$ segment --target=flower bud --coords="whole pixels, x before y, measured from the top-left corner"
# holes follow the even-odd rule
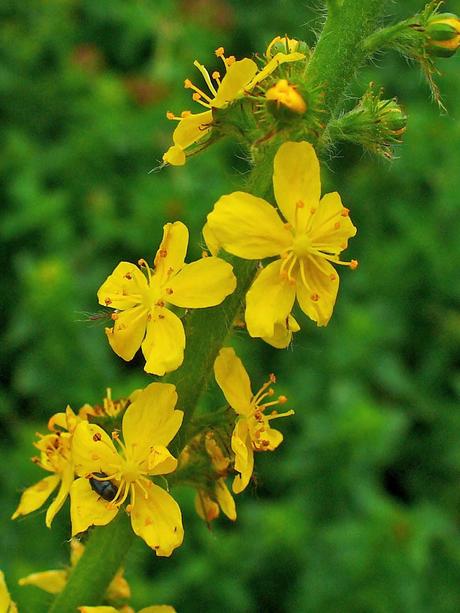
[[[289,53],[298,52],[302,53],[307,54],[309,50],[308,46],[306,42],[295,39],[291,39],[286,36],[282,37],[278,36],[271,41],[266,50],[265,55],[268,60],[272,59],[277,53]]]
[[[427,44],[427,48],[430,54],[439,57],[449,57],[455,54],[460,45],[460,20],[456,15],[448,13],[436,14],[430,19],[426,28],[426,33],[428,37]]]
[[[287,110],[288,114],[293,113],[300,115],[304,113],[307,109],[307,105],[295,86],[291,84],[285,79],[280,79],[274,86],[268,89],[265,96],[267,100],[267,105],[270,111],[276,116],[284,113],[282,112]]]

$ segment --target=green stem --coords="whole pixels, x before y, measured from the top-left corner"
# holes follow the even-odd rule
[[[125,556],[134,537],[129,517],[124,511],[120,511],[115,519],[109,524],[102,528],[94,528],[85,548],[83,555],[71,574],[65,588],[56,598],[48,613],[75,613],[78,607],[84,605],[96,605],[102,602],[108,586],[123,562]]]
[[[329,118],[341,100],[347,87],[365,56],[362,44],[363,39],[373,31],[385,0],[343,0],[334,4],[334,10],[329,14],[323,31],[308,67],[306,76],[309,82],[322,85],[325,91],[325,101]],[[234,320],[242,308],[246,292],[256,272],[256,263],[233,259],[234,270],[238,283],[236,291],[218,307],[211,309],[197,310],[188,317],[186,323],[187,343],[183,366],[164,379],[176,385],[179,397],[178,405],[185,413],[185,422],[190,420],[211,375],[214,359],[231,331]],[[98,603],[123,560],[132,538],[132,532],[125,514],[120,512],[117,519],[106,527],[94,529],[83,555],[72,573],[64,590],[51,608],[50,613],[74,613],[77,605],[90,605]],[[265,147],[262,157],[257,159],[246,186],[246,190],[261,197],[268,197],[271,190],[272,164],[279,142],[275,141]],[[173,443],[173,449],[177,454],[185,442],[178,436]]]
[[[322,86],[325,93],[325,120],[326,124],[342,100],[346,90],[366,56],[362,41],[374,31],[385,6],[386,0],[344,0],[341,6],[336,6],[334,10],[330,11],[315,50],[307,66],[305,77],[307,82],[312,86]]]

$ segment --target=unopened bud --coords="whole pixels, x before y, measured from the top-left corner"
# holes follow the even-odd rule
[[[309,48],[306,42],[295,39],[291,39],[286,36],[277,36],[271,41],[266,50],[265,55],[268,60],[272,59],[277,53],[291,53],[298,52],[308,54]]]
[[[295,86],[291,84],[285,79],[280,79],[277,83],[266,92],[266,98],[268,102],[268,108],[275,116],[279,116],[279,111],[287,110],[288,112],[300,115],[306,112],[307,108],[306,102],[297,90]]]
[[[428,38],[427,43],[427,49],[431,55],[439,57],[449,57],[455,54],[460,45],[460,20],[456,15],[448,13],[442,13],[433,16],[429,21],[425,31]]]

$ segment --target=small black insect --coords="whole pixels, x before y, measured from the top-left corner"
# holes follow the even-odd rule
[[[109,480],[101,479],[108,476],[102,472],[94,472],[92,477],[89,478],[89,482],[92,488],[99,496],[108,501],[112,501],[116,497],[118,490],[117,486]]]

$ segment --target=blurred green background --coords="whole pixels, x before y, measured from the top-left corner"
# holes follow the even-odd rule
[[[359,231],[348,252],[361,261],[357,272],[343,271],[341,291],[330,326],[320,329],[304,317],[292,349],[277,351],[238,332],[236,343],[257,386],[273,370],[297,415],[281,424],[286,440],[275,454],[258,454],[256,481],[238,500],[238,523],[219,520],[209,529],[194,515],[191,492],[180,492],[187,538],[170,559],[157,559],[139,539],[129,554],[126,574],[133,588],[133,607],[166,602],[181,611],[248,612],[441,613],[460,612],[460,311],[460,188],[459,57],[438,62],[447,114],[440,115],[417,68],[390,52],[361,72],[350,93],[350,106],[371,79],[384,86],[387,97],[398,95],[409,116],[409,129],[393,163],[371,158],[352,146],[339,149],[323,168],[323,190],[339,190]],[[18,588],[16,579],[30,572],[63,566],[68,560],[68,508],[59,515],[50,531],[44,527],[44,511],[10,523],[21,489],[43,476],[31,463],[33,432],[44,429],[50,413],[99,401],[110,384],[116,398],[151,380],[142,371],[142,360],[127,365],[110,352],[101,326],[85,322],[86,313],[97,311],[96,289],[120,260],[152,259],[165,221],[183,220],[191,228],[190,260],[201,253],[199,230],[216,197],[240,187],[244,166],[239,149],[226,142],[189,161],[186,166],[148,174],[170,143],[173,124],[165,119],[165,112],[192,108],[182,79],[195,76],[193,59],[217,67],[213,51],[221,44],[238,58],[263,49],[278,32],[313,42],[322,22],[321,2],[218,0],[4,0],[1,5],[0,76],[1,148],[0,152],[2,295],[0,421],[1,501],[0,564],[23,613],[43,612],[50,598],[33,587]],[[409,0],[391,5],[395,18],[421,9],[422,1]],[[445,10],[460,11],[460,3],[451,1]]]

